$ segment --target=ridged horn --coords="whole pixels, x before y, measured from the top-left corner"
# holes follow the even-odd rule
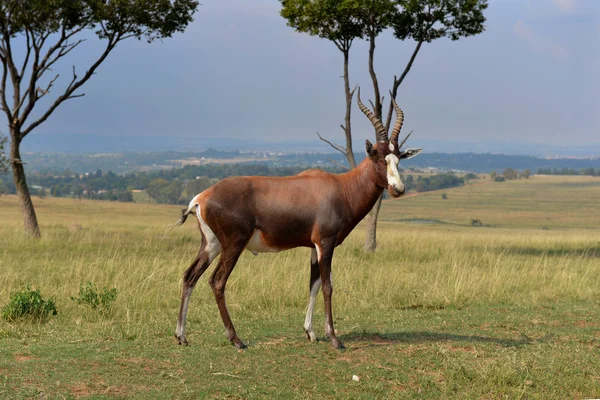
[[[399,134],[402,128],[404,119],[404,114],[400,107],[397,104],[394,98],[392,96],[391,101],[396,113],[396,121],[394,126],[391,132],[390,141],[399,151],[402,145],[398,146],[398,140]],[[408,137],[402,142],[403,145]]]
[[[380,142],[385,143],[388,141],[387,136],[387,132],[386,134],[385,128],[380,120],[376,118],[374,114],[363,104],[360,98],[360,88],[359,86],[357,96],[357,101],[359,108],[367,117],[375,128],[376,132],[377,141]]]

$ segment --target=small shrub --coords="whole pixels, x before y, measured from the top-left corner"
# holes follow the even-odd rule
[[[496,176],[494,179],[495,182],[505,182],[505,178],[501,176]]]
[[[483,226],[483,222],[482,224],[481,220],[477,219],[472,219],[471,221],[471,225],[474,226]]]
[[[57,315],[57,310],[53,299],[45,300],[43,299],[39,290],[32,290],[29,284],[24,289],[18,292],[11,294],[9,303],[2,309],[2,318],[10,322],[13,322],[19,319],[28,319],[40,322],[46,322],[51,315]]]
[[[444,200],[448,199],[448,197],[446,193],[442,193],[444,194],[441,194],[442,199],[444,199]]]
[[[78,297],[71,297],[71,300],[76,301],[78,304],[87,306],[94,310],[98,311],[102,315],[108,315],[112,310],[112,305],[117,297],[117,288],[108,289],[106,286],[99,292],[96,287],[92,282],[88,282],[87,285],[80,286],[79,294]]]

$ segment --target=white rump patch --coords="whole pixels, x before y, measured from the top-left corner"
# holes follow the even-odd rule
[[[398,170],[399,160],[397,156],[393,154],[389,154],[385,157],[387,165],[387,176],[388,184],[390,185],[400,192],[404,192],[404,185],[402,181]]]
[[[262,232],[257,228],[246,246],[246,249],[256,255],[259,253],[272,252],[278,252],[281,250],[277,249],[271,248],[265,245],[265,244],[262,240],[261,236]]]
[[[200,228],[203,234],[206,241],[206,246],[205,250],[209,255],[209,264],[219,255],[221,251],[221,247],[220,243],[218,239],[214,233],[208,225],[203,219],[201,215],[201,208],[199,203],[196,210],[197,217],[200,224]]]

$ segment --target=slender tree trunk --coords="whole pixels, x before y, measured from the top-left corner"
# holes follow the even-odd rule
[[[348,46],[343,50],[344,58],[344,85],[346,100],[346,107],[345,124],[344,128],[346,139],[346,145],[345,150],[348,161],[351,169],[356,168],[357,165],[354,156],[352,147],[351,124],[351,116],[352,100],[353,94],[350,89],[349,76],[349,57],[350,47]]]
[[[376,236],[378,216],[383,196],[383,193],[377,201],[365,219],[366,229],[366,234],[364,246],[364,252],[375,252],[377,245]],[[381,120],[382,112],[382,106],[379,87],[377,77],[374,68],[375,36],[375,32],[370,32],[369,39],[370,43],[369,54],[369,70],[373,85],[375,98],[374,111],[376,117]]]
[[[21,208],[24,221],[24,227],[27,235],[36,238],[40,238],[41,235],[36,215],[29,191],[27,183],[24,169],[20,154],[20,142],[19,138],[21,134],[13,128],[11,131],[11,149],[10,154],[12,171],[15,185]]]
[[[369,49],[369,71],[373,84],[375,101],[374,106],[374,112],[376,117],[381,120],[382,114],[382,105],[380,91],[377,77],[375,72],[374,65],[375,39],[375,32],[370,32],[369,35],[370,48]]]
[[[365,252],[374,252],[377,246],[376,235],[378,216],[381,206],[383,194],[376,203],[365,219],[366,227],[366,234],[364,248]],[[375,114],[381,121],[382,113],[382,105],[379,99],[379,88],[377,78],[374,69],[374,64],[375,36],[370,34],[369,65],[369,69],[373,83],[375,94]],[[394,82],[391,96],[395,99],[397,94],[398,88],[410,70],[418,53],[421,48],[423,42],[419,41],[407,65],[400,78],[394,77]],[[390,107],[385,125],[386,131],[389,131],[393,109],[390,98]]]
[[[372,252],[376,251],[377,243],[376,239],[378,216],[383,197],[383,193],[377,201],[365,219],[366,227],[366,234],[364,246],[364,252]]]
[[[418,53],[422,46],[423,41],[419,41],[412,55],[403,72],[399,78],[394,77],[394,82],[392,91],[391,95],[393,99],[396,99],[398,88],[405,78],[410,70]],[[388,111],[385,127],[388,132],[391,124],[392,115],[393,111],[393,106],[390,98],[390,105]]]

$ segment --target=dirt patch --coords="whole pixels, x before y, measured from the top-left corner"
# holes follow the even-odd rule
[[[598,323],[596,323],[588,321],[581,320],[574,323],[575,326],[582,328],[592,327],[596,327],[600,326]]]
[[[24,354],[15,354],[14,357],[15,361],[19,362],[23,362],[35,359],[33,356]]]
[[[85,383],[81,382],[76,384],[71,385],[67,385],[71,394],[76,397],[79,397],[88,396],[94,393],[93,390]]]
[[[448,344],[446,345],[440,345],[440,347],[446,350],[453,352],[458,352],[467,353],[475,355],[479,353],[476,350],[473,346],[456,346]]]
[[[114,396],[120,397],[128,395],[134,392],[147,391],[151,388],[141,385],[137,385],[133,388],[122,385],[110,386],[105,381],[101,380],[96,380],[91,384],[80,382],[70,385],[66,385],[71,394],[76,398],[79,398],[93,395]]]
[[[276,346],[281,344],[287,340],[287,337],[273,337],[275,338],[271,338],[267,341],[260,344],[262,346]]]

